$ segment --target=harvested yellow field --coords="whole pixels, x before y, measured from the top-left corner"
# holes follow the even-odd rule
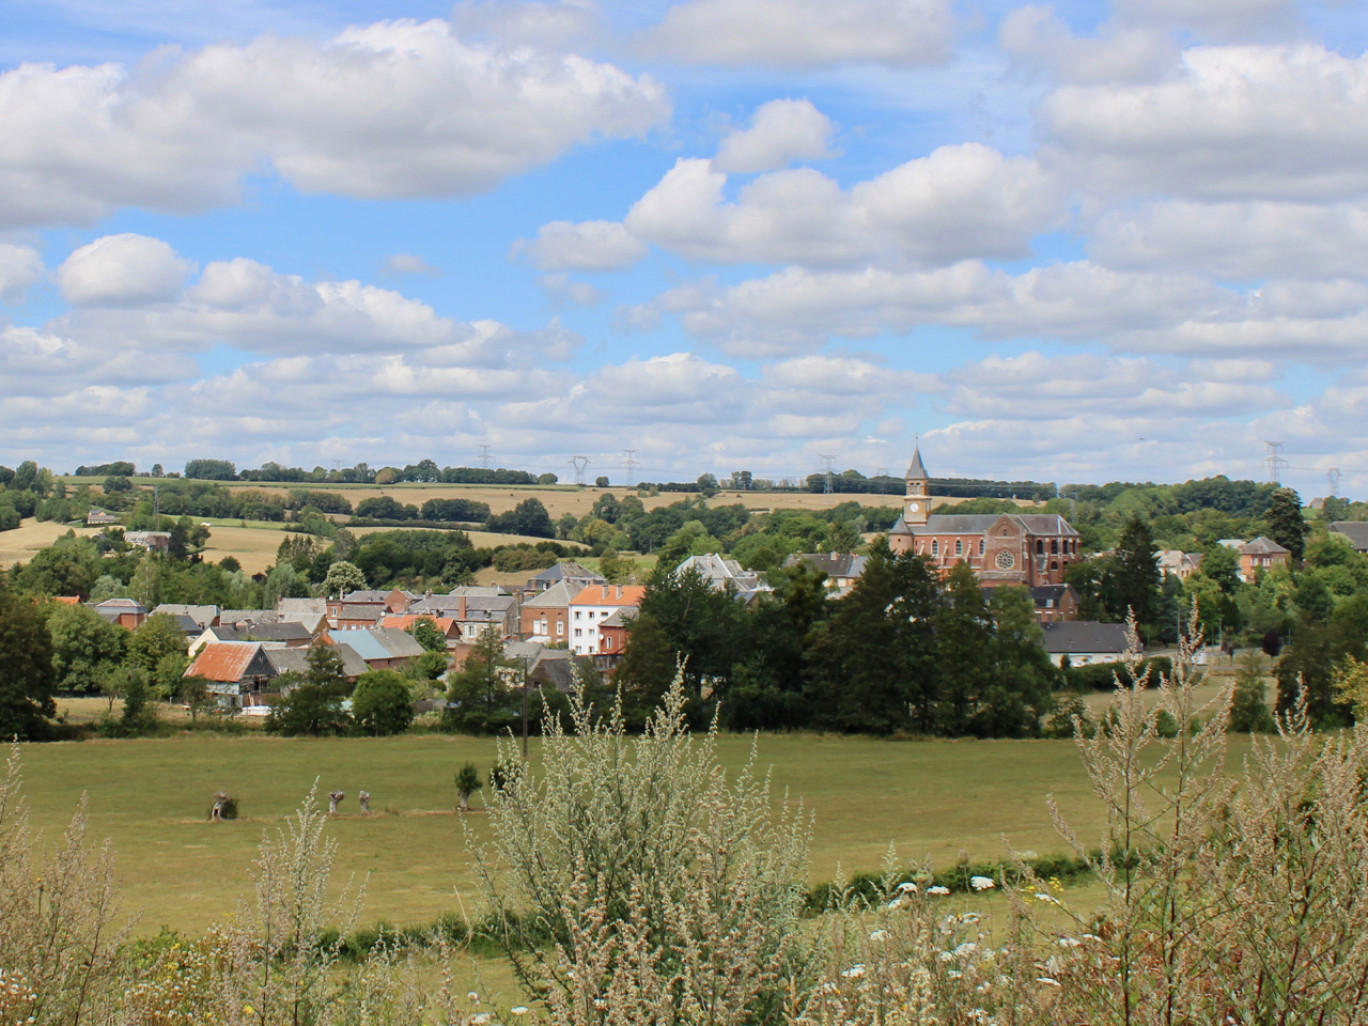
[[[275,563],[277,551],[284,537],[284,533],[280,526],[266,527],[212,526],[209,541],[203,553],[204,560],[217,563],[230,554],[238,560],[244,572],[250,575],[264,572]]]
[[[39,551],[47,547],[72,528],[68,524],[38,521],[34,519],[25,519],[17,529],[0,532],[0,566],[7,567],[17,563],[26,563]],[[98,528],[76,528],[76,534],[84,536],[93,536],[99,533]]]

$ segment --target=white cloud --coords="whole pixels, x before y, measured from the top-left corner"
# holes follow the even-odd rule
[[[1118,18],[1131,22],[1170,28],[1178,27],[1195,32],[1202,38],[1237,39],[1257,38],[1272,28],[1286,32],[1296,25],[1301,5],[1300,0],[1113,0],[1113,7]]]
[[[37,250],[32,247],[10,243],[0,243],[0,302],[15,304],[21,303],[32,286],[42,279],[44,268],[43,262]]]
[[[1179,49],[1166,34],[1155,29],[1112,24],[1104,26],[1098,36],[1090,38],[1077,35],[1051,8],[1028,5],[1011,11],[1004,17],[999,32],[999,44],[1020,66],[1052,72],[1067,81],[1084,83],[1146,81],[1153,79],[1159,70],[1177,63]]]
[[[632,265],[645,257],[648,251],[646,244],[631,234],[621,223],[598,220],[576,223],[558,220],[542,226],[535,241],[516,243],[512,252],[526,251],[537,266],[544,270],[579,270],[600,271],[621,269]]]
[[[817,68],[850,63],[877,63],[901,68],[937,64],[949,58],[955,28],[947,0],[844,0],[838,4],[823,0],[687,0],[670,8],[661,24],[645,37],[648,50],[665,58],[690,63],[732,66],[765,65],[786,68]]]
[[[1109,211],[1099,219],[1088,248],[1094,257],[1108,266],[1132,269],[1166,268],[1213,275],[1223,279],[1246,280],[1273,277],[1310,278],[1368,276],[1368,201],[1323,205],[1268,202],[1205,203],[1174,200]]]
[[[420,276],[435,277],[441,275],[441,270],[429,263],[422,257],[414,254],[404,253],[395,253],[386,258],[381,267],[381,273],[388,276]]]
[[[69,303],[79,306],[118,306],[152,304],[174,300],[180,295],[185,277],[193,270],[193,264],[180,257],[166,241],[136,234],[124,233],[100,238],[74,251],[57,270],[56,277],[63,296]]]
[[[481,35],[493,38],[506,45],[556,49],[591,40],[600,34],[600,17],[596,4],[588,2],[523,2],[519,0],[459,0],[452,12],[452,22],[462,37]]]
[[[725,200],[726,177],[711,161],[683,158],[632,207],[623,223],[631,234],[695,260],[835,265],[881,256],[923,264],[943,264],[973,256],[1015,258],[1029,255],[1031,238],[1062,217],[1064,197],[1054,179],[1029,158],[1009,157],[979,143],[943,147],[844,191],[835,180],[804,167],[762,175],[742,187],[735,202]]]
[[[1278,199],[1322,202],[1356,197],[1368,190],[1368,54],[1350,59],[1315,44],[1295,46],[1198,47],[1184,51],[1181,72],[1160,82],[1146,85],[1064,86],[1044,99],[1039,122],[1059,169],[1081,186],[1102,193],[1112,190],[1212,199]]]
[[[244,176],[267,164],[302,191],[376,198],[460,196],[487,189],[596,136],[623,137],[642,134],[669,118],[669,103],[662,86],[649,76],[633,77],[612,65],[527,47],[465,44],[444,21],[400,21],[350,29],[323,43],[264,36],[244,46],[216,45],[187,53],[160,51],[134,72],[116,64],[64,68],[28,63],[0,76],[0,226],[89,221],[121,205],[184,212],[235,201]]]
[[[748,173],[766,171],[784,167],[793,161],[821,160],[834,156],[829,145],[833,127],[829,119],[807,99],[782,99],[769,102],[756,109],[750,128],[734,131],[723,140],[712,162],[716,169],[729,173]]]

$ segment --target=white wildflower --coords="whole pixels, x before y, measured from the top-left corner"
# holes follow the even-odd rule
[[[918,891],[917,885],[913,882],[909,881],[905,881],[899,885],[898,890],[904,893],[917,893]]]
[[[995,887],[995,883],[992,878],[983,876],[972,876],[970,879],[970,886],[976,891],[981,891],[991,889]]]
[[[928,888],[927,893],[930,895],[942,896],[950,894],[949,888],[941,885],[935,885]]]
[[[866,970],[864,964],[856,964],[847,969],[843,970],[840,975],[844,978],[853,979],[858,979],[864,977]]]
[[[1043,976],[1038,978],[1037,977],[1037,982],[1044,985],[1055,987],[1060,987],[1059,981],[1047,976]]]
[[[528,1006],[523,1006],[515,1006],[510,1009],[510,1013],[515,1016],[522,1016],[528,1014],[529,1010]]]
[[[1042,892],[1037,892],[1032,896],[1038,901],[1058,905],[1060,904],[1059,900],[1052,895]]]
[[[879,929],[872,932],[869,937],[870,941],[881,942],[887,940],[889,933],[886,929]]]
[[[1060,938],[1058,942],[1059,946],[1067,948],[1072,948],[1080,946],[1081,941],[1072,937],[1066,936]]]
[[[958,957],[963,957],[972,953],[978,949],[978,945],[974,942],[963,942],[953,950],[953,954]]]

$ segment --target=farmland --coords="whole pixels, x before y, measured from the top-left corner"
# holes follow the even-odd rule
[[[463,824],[480,840],[485,823],[477,796],[465,818],[454,813],[453,772],[468,760],[487,771],[494,761],[493,741],[420,732],[389,739],[282,739],[253,733],[246,736],[186,735],[168,739],[28,745],[23,750],[26,789],[34,822],[49,838],[60,832],[82,792],[88,792],[92,837],[109,837],[118,853],[126,907],[142,910],[141,931],[154,933],[162,924],[197,932],[247,894],[250,866],[263,828],[279,822],[313,785],[348,792],[343,814],[330,827],[340,846],[337,872],[367,878],[367,919],[420,923],[472,899],[472,880]],[[877,869],[891,841],[905,857],[951,865],[962,849],[976,858],[1001,858],[1004,838],[1043,853],[1065,850],[1052,831],[1043,797],[1048,790],[1076,817],[1083,837],[1096,837],[1100,822],[1071,741],[909,742],[803,734],[762,736],[758,742],[758,766],[772,771],[776,799],[787,793],[815,815],[811,876],[814,882],[831,878],[839,863],[846,872]],[[206,820],[211,795],[222,788],[239,797],[244,821],[212,825]],[[719,757],[730,772],[740,768],[752,748],[749,737],[725,735],[719,739]],[[372,793],[372,816],[356,816],[355,792],[362,787]]]

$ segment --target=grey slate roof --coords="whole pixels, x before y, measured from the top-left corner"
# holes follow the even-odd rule
[[[201,629],[206,628],[216,619],[220,617],[220,608],[216,605],[197,605],[164,603],[159,605],[152,611],[153,615],[165,613],[174,616],[189,616]]]
[[[574,658],[573,653],[566,649],[553,649],[534,642],[515,642],[505,643],[504,653],[506,657],[522,661],[526,668],[529,680],[539,684],[549,684],[561,692],[573,690],[574,678],[573,674]]]
[[[1290,554],[1290,551],[1265,536],[1259,536],[1239,548],[1242,554],[1256,555],[1267,555]]]
[[[295,621],[284,621],[276,623],[269,623],[252,625],[243,631],[244,636],[250,640],[291,642],[292,641],[307,641],[312,635],[303,625]]]
[[[336,619],[343,620],[369,620],[374,622],[379,620],[388,613],[382,606],[366,604],[345,604],[340,607]]]
[[[860,555],[845,553],[805,553],[791,556],[785,560],[785,566],[792,566],[805,563],[833,578],[857,578],[863,575],[867,557]]]
[[[276,675],[287,672],[303,674],[308,673],[308,648],[281,648],[267,650],[265,654]],[[344,677],[353,678],[367,672],[369,668],[364,659],[348,644],[337,644],[332,648],[342,659],[342,672]]]
[[[908,533],[916,535],[943,534],[985,534],[1004,517],[1014,522],[1026,533],[1034,535],[1056,535],[1066,537],[1079,537],[1078,532],[1062,517],[1056,514],[933,514],[929,516],[925,525],[909,525],[901,518],[891,533]]]
[[[537,573],[531,580],[532,586],[539,589],[547,589],[559,582],[570,580],[586,584],[600,584],[607,583],[606,578],[574,561],[562,561]]]
[[[579,582],[572,583],[562,579],[548,588],[523,602],[522,608],[566,608],[581,588]]]
[[[300,615],[311,614],[327,614],[326,598],[280,598],[277,603],[277,612],[283,617],[293,618]]]
[[[1330,530],[1347,538],[1357,551],[1368,552],[1368,522],[1344,521],[1337,521],[1330,524]]]
[[[914,455],[905,475],[906,479],[918,479],[929,480],[929,474],[926,472],[918,446],[914,451]]]
[[[1115,654],[1119,656],[1127,650],[1128,642],[1124,625],[1086,621],[1061,621],[1041,625],[1045,635],[1044,648],[1050,654],[1098,653]]]
[[[273,610],[223,609],[220,615],[220,622],[224,625],[234,625],[240,623],[256,624],[263,623],[272,623],[280,621],[280,614]]]

